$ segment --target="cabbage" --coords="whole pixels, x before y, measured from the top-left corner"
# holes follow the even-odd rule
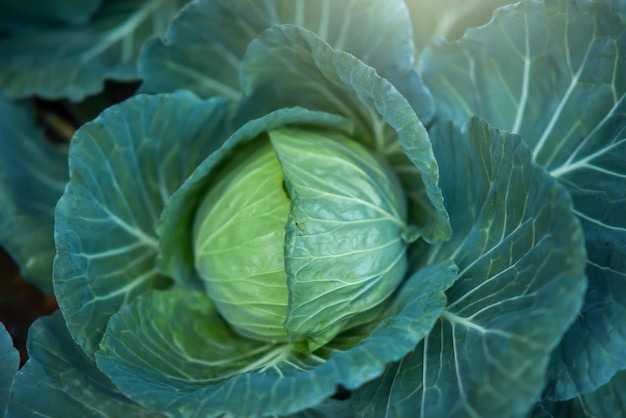
[[[172,15],[171,2],[88,2],[69,11],[63,0],[36,7],[26,0],[18,6],[1,6],[0,47],[0,227],[0,242],[30,280],[56,297],[61,312],[34,323],[29,338],[29,361],[16,373],[16,351],[6,337],[0,347],[0,362],[4,367],[0,405],[11,416],[66,416],[69,409],[82,416],[357,416],[438,417],[611,416],[623,405],[626,332],[624,177],[626,9],[619,0],[488,1],[354,0],[196,0],[183,7],[165,31],[162,21]],[[30,95],[77,100],[93,92],[127,63],[143,84],[131,98],[107,108],[76,131],[68,149],[46,143],[27,102],[11,102]],[[66,57],[54,48],[37,47],[38,26],[52,45],[82,30],[94,36],[91,47],[68,42]],[[20,19],[33,19],[19,31]]]
[[[217,175],[217,179],[202,199],[194,219],[193,234],[195,266],[219,312],[237,332],[244,336],[265,341],[287,341],[300,345],[308,345],[310,352],[327,343],[343,330],[371,319],[373,311],[378,311],[400,283],[406,271],[406,242],[402,236],[409,230],[406,224],[406,204],[400,184],[394,173],[355,141],[334,132],[320,133],[298,129],[269,131],[270,140],[233,158]]]

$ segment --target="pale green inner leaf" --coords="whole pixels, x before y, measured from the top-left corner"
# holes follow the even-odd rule
[[[289,290],[289,304],[286,325],[292,342],[305,340],[310,350],[321,346],[347,326],[371,319],[371,310],[378,310],[402,280],[406,267],[406,244],[401,237],[405,229],[406,204],[398,181],[390,170],[357,143],[336,133],[315,132],[296,129],[282,129],[269,134],[278,155],[291,198],[291,210],[287,227],[285,258]]]
[[[208,293],[225,319],[242,335],[268,341],[287,341],[287,334],[283,326],[286,315],[288,296],[284,260],[284,246],[285,226],[289,211],[289,199],[284,191],[282,172],[274,151],[270,144],[265,142],[256,151],[245,147],[239,156],[221,170],[226,173],[212,185],[199,208],[195,220],[193,237],[196,268],[204,280]]]

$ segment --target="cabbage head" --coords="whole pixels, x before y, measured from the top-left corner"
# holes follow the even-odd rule
[[[195,266],[219,312],[237,332],[250,338],[266,341],[306,341],[313,349],[325,344],[344,329],[372,320],[401,281],[406,271],[406,241],[409,231],[406,222],[406,203],[399,181],[393,171],[356,142],[343,135],[294,129],[270,131],[269,140],[245,150],[224,167],[202,201],[195,216],[193,236]]]

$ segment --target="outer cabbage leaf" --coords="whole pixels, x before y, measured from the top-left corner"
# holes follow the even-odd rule
[[[22,275],[46,293],[52,293],[52,265],[55,249],[53,236],[54,208],[63,191],[68,178],[67,169],[67,146],[49,142],[35,124],[35,116],[30,103],[17,104],[0,97],[0,202],[0,245],[6,249],[19,266]]]
[[[57,300],[73,337],[89,354],[95,351],[110,316],[144,290],[167,286],[169,281],[157,271],[158,241],[154,227],[167,200],[205,156],[221,145],[228,132],[229,102],[219,99],[203,101],[186,91],[174,94],[158,96],[136,96],[103,112],[98,118],[80,128],[71,143],[69,159],[70,181],[56,208],[55,240],[58,252],[54,265],[54,284]]]
[[[539,403],[529,416],[529,418],[564,418],[577,417],[600,418],[622,418],[626,417],[626,372],[622,370],[616,373],[608,383],[600,387],[593,392],[580,395],[570,400],[554,402],[546,401]]]
[[[585,289],[583,236],[572,210],[572,204],[568,192],[539,167],[533,164],[529,150],[519,137],[495,130],[482,121],[474,118],[461,132],[452,125],[432,131],[436,157],[443,168],[441,183],[454,230],[453,239],[422,250],[428,263],[451,259],[459,265],[459,278],[447,292],[448,304],[434,328],[416,350],[386,370],[382,378],[366,386],[356,394],[355,402],[359,414],[370,416],[469,417],[524,416],[541,394],[551,352],[576,316],[581,305]]]
[[[0,1],[0,15],[7,19],[29,22],[46,22],[60,24],[82,24],[86,23],[101,5],[102,0],[49,0],[44,3],[38,0],[22,0],[18,2],[12,1]],[[15,22],[6,22],[16,28]]]
[[[148,411],[122,395],[106,376],[96,368],[95,362],[84,353],[72,339],[65,326],[61,314],[57,312],[51,316],[38,319],[30,328],[28,343],[29,359],[16,376],[6,417],[25,418],[36,417],[65,418],[69,413],[73,416],[101,418],[121,416],[137,418],[142,417],[162,417],[157,413]]]
[[[217,175],[216,171],[228,158],[233,157],[240,147],[271,130],[287,125],[301,125],[313,129],[334,129],[348,134],[354,130],[351,121],[339,116],[320,112],[314,112],[301,108],[295,107],[278,110],[244,124],[228,139],[218,151],[208,156],[178,190],[172,195],[161,216],[158,227],[160,253],[159,266],[160,271],[187,286],[200,280],[194,268],[193,240],[192,236],[194,216],[206,193],[207,188],[211,186]]]
[[[356,138],[389,163],[400,178],[411,205],[409,221],[418,225],[424,238],[431,242],[449,238],[450,232],[449,220],[443,204],[438,182],[438,165],[434,158],[427,132],[408,102],[389,82],[378,75],[375,70],[348,53],[334,49],[310,31],[291,25],[278,25],[267,30],[251,43],[244,59],[241,78],[245,91],[251,96],[244,109],[249,110],[259,103],[274,108],[288,107],[297,105],[342,115],[356,123],[358,129]]]
[[[479,26],[488,22],[491,18],[494,10],[501,6],[515,2],[515,0],[442,0],[435,2],[428,0],[406,0],[410,13],[412,23],[414,43],[418,53],[425,49],[434,39],[441,38],[452,41],[461,37],[468,28]]]
[[[138,298],[111,319],[100,349],[96,354],[98,365],[124,393],[150,409],[161,410],[173,417],[213,417],[228,413],[238,416],[261,416],[291,414],[319,404],[334,393],[338,384],[351,390],[380,375],[388,362],[397,360],[414,347],[429,330],[445,305],[444,292],[456,278],[456,267],[450,262],[440,265],[430,266],[408,281],[402,291],[405,297],[392,306],[388,316],[379,323],[369,336],[350,349],[345,350],[327,346],[310,355],[295,353],[292,346],[248,340],[237,335],[220,319],[206,294],[182,289],[151,293]]]
[[[618,371],[609,382],[591,393],[581,395],[579,399],[586,414],[591,417],[604,418],[622,418],[626,417],[626,371]]]
[[[537,403],[527,416],[527,418],[556,418],[544,407],[546,406],[542,403]]]
[[[218,94],[237,99],[242,97],[242,88],[238,77],[247,45],[258,35],[272,25],[290,23],[309,29],[336,48],[351,53],[377,69],[386,77],[391,79],[415,104],[423,120],[429,121],[433,113],[432,99],[427,89],[423,87],[420,76],[412,70],[414,61],[413,46],[407,9],[402,0],[272,0],[260,2],[255,0],[198,0],[183,9],[166,33],[164,39],[153,39],[147,43],[140,60],[140,74],[144,80],[143,92],[167,92],[182,88],[193,91],[205,98]],[[358,30],[366,26],[368,31]]]
[[[5,412],[9,401],[11,387],[19,366],[19,352],[13,347],[13,343],[11,337],[2,323],[0,323],[0,415],[5,416]]]
[[[434,46],[423,54],[424,76],[436,99],[440,119],[462,121],[474,113],[482,116],[498,127],[520,133],[532,150],[533,159],[567,187],[574,199],[574,210],[584,227],[588,258],[587,271],[589,287],[581,314],[553,356],[546,393],[552,399],[568,399],[581,392],[591,391],[607,382],[617,370],[626,367],[626,323],[622,319],[626,314],[626,197],[624,157],[626,153],[626,29],[626,7],[624,2],[610,0],[590,1],[584,0],[543,2],[527,0],[517,5],[500,9],[490,25],[468,32],[459,42]]]
[[[103,4],[91,21],[79,26],[62,26],[56,25],[27,27],[23,30],[12,33],[10,37],[0,38],[0,87],[10,98],[22,98],[35,95],[49,99],[68,98],[73,101],[79,101],[102,90],[105,78],[126,81],[138,79],[136,63],[140,48],[148,37],[162,34],[182,2],[167,0],[109,0]]]
[[[331,398],[312,408],[290,415],[289,418],[354,418],[351,400],[339,400]]]

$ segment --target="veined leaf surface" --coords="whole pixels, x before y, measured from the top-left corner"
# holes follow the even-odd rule
[[[598,417],[607,417],[622,418],[626,417],[626,371],[622,370],[615,374],[609,382],[591,393],[581,395],[579,398],[584,410],[589,416]]]
[[[355,400],[359,414],[367,416],[416,416],[426,418],[524,416],[540,396],[551,352],[576,316],[582,303],[586,282],[584,275],[584,244],[582,232],[571,211],[572,205],[566,190],[532,162],[529,150],[518,137],[497,131],[475,118],[461,132],[453,125],[433,131],[435,153],[443,169],[441,183],[454,231],[452,240],[421,249],[427,264],[452,258],[459,267],[459,278],[447,292],[448,304],[434,328],[416,350],[386,370],[382,378],[357,391]]]
[[[90,21],[78,26],[37,26],[31,30],[17,31],[7,38],[0,39],[0,89],[13,99],[36,95],[51,100],[67,98],[73,101],[79,101],[102,90],[105,79],[128,81],[138,80],[137,63],[140,48],[148,37],[162,34],[183,1],[161,0],[111,0],[104,3]]]
[[[238,78],[247,45],[263,31],[276,24],[293,24],[312,31],[335,48],[349,52],[375,68],[394,83],[413,100],[423,119],[430,119],[433,113],[432,100],[427,90],[423,88],[419,75],[412,71],[414,57],[408,12],[403,0],[269,0],[265,1],[247,0],[199,0],[184,8],[166,33],[164,39],[153,39],[147,43],[140,60],[140,75],[145,81],[142,89],[147,92],[167,92],[182,88],[193,91],[203,97],[219,94],[235,99],[242,98],[242,87]],[[367,26],[367,31],[358,30]]]
[[[56,312],[52,316],[39,319],[30,327],[28,345],[29,359],[17,374],[12,391],[6,418],[35,418],[40,417],[63,418],[69,415],[90,418],[121,416],[133,418],[163,417],[157,412],[149,411],[125,397],[97,367],[94,361],[74,342],[65,325],[60,312]]]
[[[258,107],[255,111],[268,111],[262,107],[276,108],[300,106],[341,115],[353,122],[358,130],[353,137],[389,163],[402,182],[409,201],[409,221],[421,228],[422,236],[430,242],[448,238],[450,233],[448,216],[443,205],[438,183],[439,167],[432,153],[432,148],[425,128],[405,97],[387,80],[379,76],[374,69],[348,53],[334,49],[310,31],[291,25],[277,25],[267,30],[251,43],[244,59],[241,78],[244,89],[249,95],[246,109]],[[264,97],[273,97],[270,102]]]
[[[434,40],[439,38],[452,41],[461,37],[467,29],[485,24],[491,19],[493,13],[498,7],[515,2],[514,0],[441,0],[434,2],[430,0],[408,0],[406,2],[409,9],[413,28],[413,35],[416,51],[420,53]],[[417,68],[420,64],[418,59],[416,63]]]
[[[219,167],[248,143],[258,139],[263,140],[267,132],[285,125],[303,125],[311,129],[335,129],[343,133],[353,132],[352,122],[340,116],[321,112],[316,112],[297,107],[292,107],[279,110],[245,123],[224,141],[220,148],[206,156],[189,177],[172,195],[164,209],[157,226],[161,256],[159,260],[159,270],[184,285],[201,281],[195,269],[192,232],[195,214],[206,194],[207,188],[211,187],[215,179],[219,174]],[[219,134],[229,135],[225,130]]]
[[[54,209],[68,179],[67,146],[62,144],[54,144],[46,139],[36,124],[33,103],[13,103],[0,96],[0,202],[0,244],[8,251],[20,268],[21,274],[45,293],[52,294],[52,264],[55,253],[54,239],[53,235]]]
[[[576,397],[566,401],[544,401],[538,404],[527,418],[566,418],[575,417],[598,418],[622,418],[626,417],[626,371],[623,370],[616,373],[608,383],[589,393],[581,394]]]
[[[626,70],[626,4],[622,1],[565,0],[545,2],[527,0],[499,10],[490,24],[470,31],[458,42],[433,46],[424,53],[422,63],[424,76],[436,99],[440,121],[454,120],[460,123],[475,113],[499,128],[519,133],[531,149],[533,159],[569,190],[574,200],[574,210],[585,231],[589,288],[581,314],[553,356],[546,393],[553,400],[567,399],[605,384],[616,371],[626,367],[626,322],[620,319],[626,315],[626,188],[626,116]]]
[[[300,354],[287,344],[273,344],[246,339],[234,333],[217,315],[208,296],[180,288],[146,294],[124,308],[112,318],[100,350],[96,353],[97,363],[123,392],[150,409],[160,410],[173,417],[218,416],[229,413],[238,416],[263,416],[295,413],[319,404],[334,393],[338,384],[350,390],[380,375],[388,362],[396,361],[415,346],[431,328],[445,304],[444,292],[456,278],[456,266],[448,261],[425,269],[409,280],[403,290],[404,298],[393,304],[388,314],[365,339],[355,342],[351,348],[340,347],[342,338],[311,354]]]
[[[157,267],[159,244],[155,229],[165,203],[205,156],[221,145],[228,132],[229,102],[218,99],[203,101],[187,91],[173,94],[154,96],[136,96],[103,112],[97,119],[78,130],[71,144],[69,157],[70,181],[56,208],[55,238],[58,252],[54,264],[54,283],[57,300],[72,335],[88,353],[94,353],[110,316],[135,297],[148,289],[167,286],[170,281],[161,274]]]
[[[102,0],[48,0],[44,3],[38,0],[22,0],[20,1],[6,1],[0,2],[0,29],[2,26],[2,18],[13,20],[5,23],[16,29],[19,28],[20,23],[31,22],[37,22],[63,24],[85,24],[97,10],[101,6]]]
[[[310,349],[324,345],[342,330],[371,320],[382,312],[385,303],[404,279],[407,268],[407,244],[406,201],[399,181],[390,169],[359,144],[344,135],[310,132],[300,129],[281,129],[269,133],[271,143],[276,151],[291,201],[289,217],[286,221],[284,245],[285,268],[289,298],[285,323],[291,342],[300,341]]]
[[[19,366],[19,352],[14,348],[12,339],[11,337],[2,323],[0,323],[0,414],[4,417],[9,400],[11,387]]]

